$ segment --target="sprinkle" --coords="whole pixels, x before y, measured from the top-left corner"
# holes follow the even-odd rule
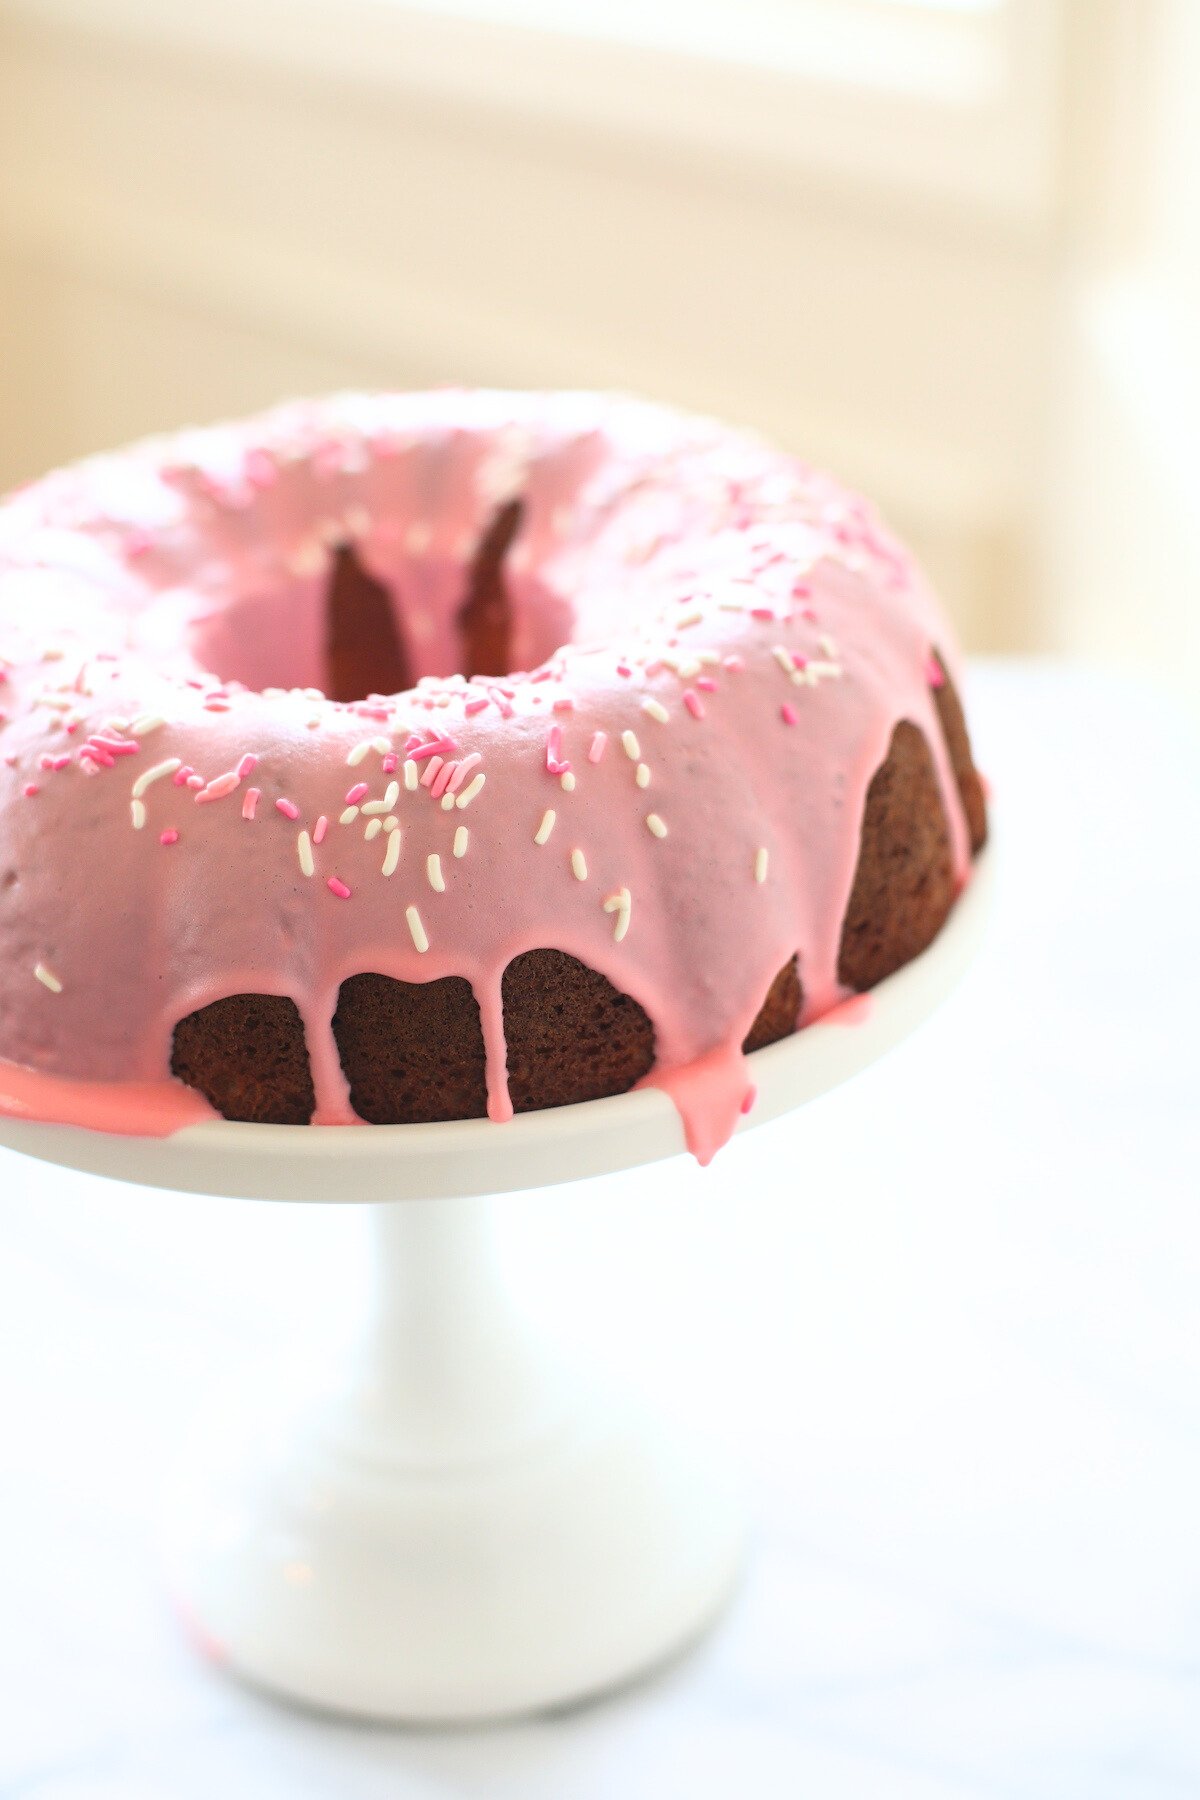
[[[682,697],[685,706],[693,718],[700,720],[704,718],[705,714],[704,706],[699,697],[691,688],[685,690]]]
[[[707,693],[715,693],[717,690],[717,682],[710,676],[702,675],[697,677],[695,685],[699,689]]]
[[[404,786],[409,791],[415,791],[418,785],[419,771],[416,763],[410,758],[405,761],[403,766]]]
[[[739,655],[735,653],[725,656],[722,665],[727,672],[733,674],[743,672],[745,667],[744,659]]]
[[[280,798],[275,801],[276,810],[292,821],[299,817],[299,808],[290,799]]]
[[[440,768],[430,787],[431,798],[440,800],[446,792],[457,769],[457,764],[453,762],[444,762]]]
[[[393,874],[398,863],[401,846],[401,833],[397,829],[389,835],[384,861],[382,867],[382,873],[385,877],[389,877]]]
[[[639,742],[635,733],[631,730],[626,730],[622,733],[621,742],[626,754],[630,760],[637,762],[641,754]]]
[[[182,787],[186,785],[188,780],[194,772],[190,765],[181,765],[173,777],[173,786]]]
[[[202,790],[206,784],[203,776],[197,773],[193,773],[188,776],[185,786],[190,790]]]
[[[314,845],[320,845],[323,841],[328,828],[328,818],[324,815],[320,815],[317,820],[312,835],[312,841]]]
[[[553,776],[560,776],[570,771],[570,762],[561,758],[562,738],[561,726],[551,725],[547,732],[545,748],[545,762],[547,771]]]
[[[452,794],[457,793],[469,773],[478,766],[482,759],[481,753],[473,752],[453,766],[453,772],[447,785],[447,791]]]
[[[382,772],[389,775],[395,772],[399,765],[399,757],[393,750],[382,758]]]
[[[448,792],[442,795],[440,802],[440,806],[442,810],[447,812],[453,810],[457,802],[457,796]]]
[[[445,881],[442,873],[440,856],[436,853],[432,853],[427,857],[426,866],[427,877],[430,885],[435,891],[440,893],[445,891]]]
[[[227,796],[240,784],[236,771],[228,771],[215,779],[196,793],[194,797],[197,804],[212,802]],[[285,802],[276,802],[280,809],[284,809]]]
[[[378,735],[370,740],[370,745],[381,757],[385,755],[390,751],[391,747],[389,740],[385,736]]]
[[[181,760],[177,758],[170,758],[142,772],[134,781],[131,792],[134,799],[140,799],[152,784],[165,777],[172,774],[181,767]]]
[[[657,813],[652,812],[646,815],[645,823],[653,835],[661,839],[667,836],[667,827],[661,818]]]
[[[472,780],[466,788],[455,797],[458,809],[465,809],[485,784],[486,776],[480,771]]]
[[[468,828],[460,825],[456,830],[453,842],[453,855],[455,859],[460,859],[465,856],[468,846]]]
[[[168,828],[160,834],[160,845],[168,847],[178,842],[180,834],[175,828]]]
[[[431,787],[443,765],[444,759],[440,756],[435,754],[428,761],[420,779],[420,785],[427,788]]]
[[[587,879],[588,871],[585,857],[581,848],[574,848],[571,853],[571,868],[576,879],[582,882]]]
[[[366,797],[370,789],[366,782],[359,782],[350,788],[345,795],[345,801],[347,805],[354,805]]]
[[[35,966],[33,971],[35,978],[54,994],[60,994],[63,990],[62,983],[59,979],[45,964],[38,962]]]
[[[649,766],[643,762],[639,762],[635,771],[635,783],[639,788],[644,789],[649,785],[651,774]]]
[[[789,703],[783,703],[780,708],[780,714],[785,724],[792,726],[797,725],[799,716],[794,707]]]
[[[766,880],[769,863],[769,853],[767,847],[760,847],[757,851],[754,866],[754,878],[756,882],[761,884]]]
[[[258,760],[257,756],[247,753],[239,761],[236,771],[239,781],[246,778],[257,766]]]
[[[835,642],[828,634],[822,634],[818,639],[818,643],[824,657],[830,660],[836,659],[837,649]]]
[[[361,764],[372,748],[372,740],[363,740],[352,748],[347,756],[347,766],[356,767]]]
[[[667,723],[669,719],[669,714],[666,708],[656,699],[651,696],[646,696],[642,702],[642,710],[651,717],[660,723]]]
[[[262,792],[254,786],[247,790],[243,800],[242,813],[243,819],[251,820],[255,818],[257,804]]]
[[[782,670],[790,676],[796,666],[791,652],[781,645],[777,645],[772,647],[772,654]]]
[[[384,820],[384,830],[390,833],[396,831],[399,825],[399,820],[395,815],[391,815]]]
[[[152,714],[146,714],[135,720],[130,727],[132,734],[139,739],[161,728],[167,722],[162,715]]]
[[[602,730],[598,730],[594,734],[588,753],[588,762],[597,765],[603,757],[607,742],[607,733]]]
[[[336,876],[330,876],[327,880],[327,886],[331,892],[341,899],[347,899],[351,897],[351,889]]]
[[[576,784],[576,776],[569,770],[561,774],[560,785],[564,791],[569,792],[574,791]]]
[[[339,823],[344,826],[352,824],[357,818],[360,810],[357,805],[352,805],[345,808],[340,815],[339,819]]]
[[[40,790],[38,784],[30,782],[26,784],[23,789],[23,793],[24,797],[29,798],[36,797]]]
[[[369,843],[383,830],[383,820],[378,817],[373,817],[367,823],[364,834],[364,840]]]
[[[556,812],[552,809],[547,809],[543,815],[534,837],[534,843],[540,846],[545,844],[553,830],[556,819]]]
[[[410,933],[415,947],[419,953],[425,953],[429,947],[428,939],[418,910],[415,905],[411,905],[406,908],[406,918]]]
[[[305,877],[311,877],[315,872],[315,865],[310,836],[307,831],[300,831],[297,840],[297,851],[300,868]]]
[[[470,718],[486,708],[490,702],[487,696],[477,696],[467,701],[464,707],[464,715]]]
[[[130,802],[131,820],[134,829],[142,829],[146,822],[146,808],[144,802],[138,798]]]
[[[603,903],[603,910],[607,913],[616,912],[617,916],[614,929],[614,941],[621,942],[627,933],[630,921],[632,904],[630,890],[623,886],[618,892],[606,898]]]

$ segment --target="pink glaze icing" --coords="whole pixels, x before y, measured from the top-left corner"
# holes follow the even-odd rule
[[[0,1111],[135,1133],[164,1132],[212,1112],[168,1073],[178,1018],[233,992],[290,994],[303,1016],[321,1123],[355,1123],[330,1026],[341,982],[365,970],[415,982],[465,975],[480,1002],[491,1118],[509,1118],[500,977],[514,954],[557,946],[640,1001],[655,1025],[657,1064],[648,1081],[672,1095],[702,1161],[729,1135],[752,1086],[739,1046],[777,969],[798,952],[808,1022],[846,999],[835,970],[868,784],[901,718],[923,729],[936,763],[960,882],[969,878],[967,830],[929,688],[933,651],[958,668],[950,632],[923,578],[868,506],[807,466],[715,424],[635,401],[591,396],[449,391],[292,404],[251,422],[159,439],[60,471],[10,497],[0,516]],[[392,596],[397,627],[420,678],[414,691],[341,705],[323,698],[327,587],[335,547],[346,542]],[[506,566],[517,674],[464,681],[456,621],[472,556],[501,504],[519,494],[525,511]]]

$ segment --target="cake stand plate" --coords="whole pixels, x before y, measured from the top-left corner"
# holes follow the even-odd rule
[[[735,1481],[708,1450],[629,1389],[571,1367],[530,1329],[501,1277],[489,1196],[612,1172],[673,1155],[684,1147],[678,1116],[664,1094],[647,1090],[511,1120],[364,1128],[287,1128],[206,1121],[159,1140],[0,1118],[0,1144],[57,1163],[155,1187],[246,1197],[376,1202],[375,1300],[359,1341],[349,1353],[297,1352],[217,1400],[193,1432],[172,1485],[164,1537],[170,1591],[200,1644],[245,1678],[293,1699],[356,1716],[405,1721],[462,1721],[529,1713],[595,1695],[664,1660],[701,1631],[729,1594],[740,1564],[745,1529]],[[975,951],[985,923],[992,873],[986,854],[934,946],[867,997],[750,1059],[759,1099],[740,1129],[773,1118],[843,1081],[905,1036],[952,988]]]

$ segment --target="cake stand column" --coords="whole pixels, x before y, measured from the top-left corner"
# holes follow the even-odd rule
[[[199,1640],[244,1676],[292,1698],[361,1716],[412,1721],[481,1719],[553,1707],[610,1688],[668,1656],[701,1629],[726,1597],[741,1561],[742,1513],[732,1485],[701,1448],[628,1389],[574,1370],[531,1330],[502,1280],[490,1199],[384,1202],[375,1209],[375,1303],[359,1344],[314,1377],[310,1357],[292,1358],[213,1409],[192,1438],[175,1481],[166,1548],[172,1590]]]

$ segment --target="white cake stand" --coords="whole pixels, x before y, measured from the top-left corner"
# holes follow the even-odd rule
[[[70,1127],[0,1120],[0,1142],[33,1156],[128,1181],[198,1193],[297,1200],[377,1200],[375,1308],[352,1355],[315,1375],[303,1356],[223,1397],[194,1435],[175,1484],[165,1537],[171,1590],[199,1639],[243,1677],[291,1698],[344,1713],[395,1721],[465,1721],[543,1710],[600,1692],[663,1660],[704,1628],[728,1594],[740,1564],[744,1523],[733,1480],[674,1424],[657,1416],[636,1393],[572,1370],[531,1332],[507,1293],[494,1253],[489,1196],[624,1169],[680,1152],[682,1128],[666,1096],[650,1090],[512,1120],[355,1129],[252,1126],[213,1120],[163,1139],[123,1138]],[[759,1100],[741,1128],[773,1118],[839,1083],[904,1037],[952,988],[976,948],[986,914],[990,873],[986,857],[932,949],[877,988],[851,1024],[832,1017],[752,1057]]]

